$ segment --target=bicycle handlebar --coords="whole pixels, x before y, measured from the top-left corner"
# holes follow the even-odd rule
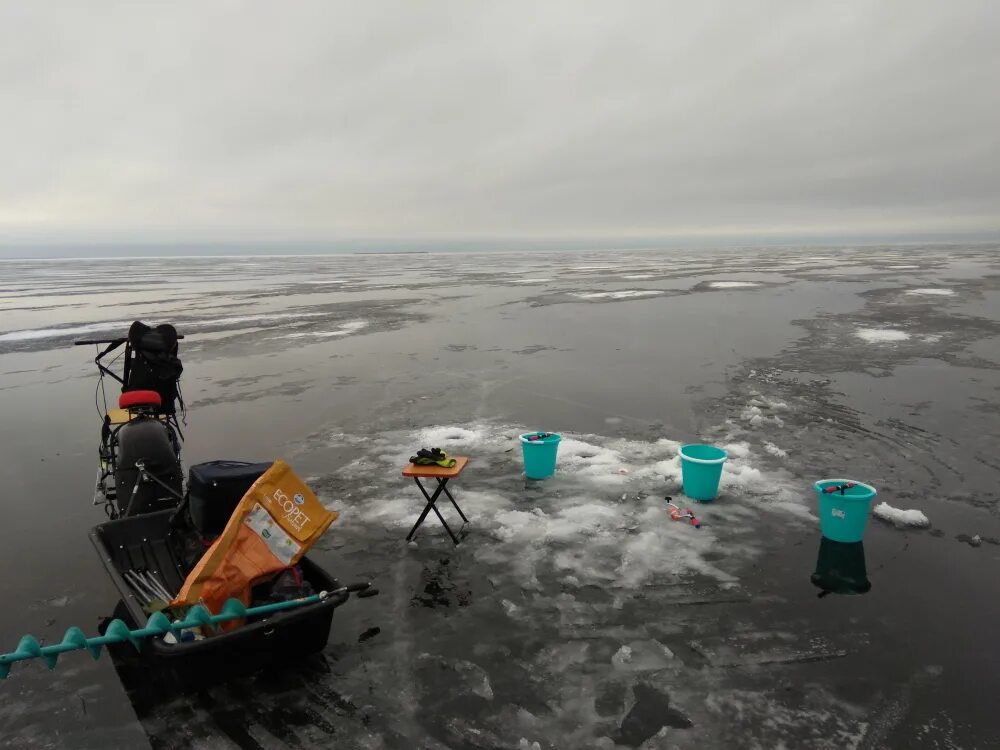
[[[122,343],[127,341],[127,337],[120,337],[120,338],[96,340],[91,339],[85,340],[78,340],[74,342],[74,345],[95,345],[115,343]],[[177,339],[181,340],[186,337],[183,335],[177,335]]]

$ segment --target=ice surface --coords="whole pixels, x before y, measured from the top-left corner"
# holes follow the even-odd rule
[[[910,334],[906,332],[895,329],[885,328],[859,328],[853,333],[859,338],[869,343],[890,343],[904,341],[910,338]]]
[[[510,280],[510,283],[519,284],[533,284],[544,283],[552,280],[548,278],[523,278],[521,279],[514,279]]]
[[[718,720],[717,725],[728,741],[720,746],[762,750],[801,748],[825,748],[841,750],[856,750],[862,746],[867,728],[864,718],[856,708],[815,685],[807,685],[800,689],[783,691],[778,689],[756,691],[735,689],[709,695],[705,702],[706,709]]]
[[[742,281],[714,281],[709,283],[709,287],[716,289],[725,289],[748,288],[759,287],[760,284],[756,282]]]
[[[631,274],[627,275],[624,275],[623,278],[629,280],[647,280],[652,278],[656,278],[654,274]]]
[[[655,290],[623,290],[619,291],[595,292],[582,292],[574,293],[574,296],[584,299],[627,299],[661,295],[664,292]]]
[[[511,580],[524,591],[538,590],[548,577],[564,582],[600,582],[627,589],[693,574],[724,582],[736,580],[730,568],[755,554],[756,544],[746,525],[764,511],[779,511],[784,519],[811,518],[799,492],[760,470],[748,443],[731,443],[720,486],[728,501],[709,505],[691,504],[703,527],[671,521],[663,495],[675,493],[682,477],[677,442],[664,438],[646,441],[591,435],[562,435],[557,475],[544,483],[524,484],[518,436],[525,427],[479,423],[461,426],[432,426],[415,431],[363,437],[337,434],[331,442],[348,444],[361,456],[338,470],[341,474],[364,481],[363,491],[346,502],[357,505],[359,512],[344,512],[342,528],[361,523],[402,529],[412,524],[416,511],[411,490],[394,481],[400,467],[418,446],[440,447],[453,454],[472,455],[469,471],[462,478],[459,502],[480,535],[473,554],[481,563],[497,569],[496,580]],[[502,606],[510,617],[520,618],[522,603],[510,596]],[[444,533],[432,517],[419,534]],[[368,485],[377,476],[389,477],[384,483]]]
[[[283,320],[296,320],[304,318],[324,317],[330,314],[326,312],[316,311],[301,311],[303,312],[267,313],[224,317],[193,322],[185,323],[184,327],[188,329],[221,325],[228,325],[252,322],[267,322]]]
[[[873,508],[873,515],[881,520],[894,524],[898,528],[911,527],[922,528],[930,526],[929,520],[925,514],[919,510],[915,509],[904,510],[895,508],[885,502],[881,502]]]
[[[941,287],[933,287],[929,288],[919,288],[908,290],[905,294],[912,295],[939,296],[953,296],[955,293],[953,289]]]

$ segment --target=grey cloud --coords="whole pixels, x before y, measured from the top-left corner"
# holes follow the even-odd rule
[[[578,3],[400,2],[7,3],[0,10],[0,242],[125,240],[575,237],[654,237],[706,234],[998,231],[1000,225],[1000,98],[995,94],[1000,65],[1000,6],[992,2],[850,2]]]

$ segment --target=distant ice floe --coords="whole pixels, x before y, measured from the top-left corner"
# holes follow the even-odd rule
[[[695,575],[730,583],[737,580],[733,567],[757,553],[752,524],[762,511],[774,511],[790,521],[813,519],[798,490],[758,468],[748,443],[731,443],[719,489],[725,502],[696,505],[696,512],[703,525],[701,529],[671,521],[662,495],[680,488],[681,474],[678,442],[664,438],[648,441],[590,435],[564,435],[559,448],[557,473],[551,480],[533,485],[523,480],[518,427],[484,423],[462,426],[437,426],[411,432],[396,432],[375,436],[340,434],[330,436],[331,444],[351,446],[360,456],[337,471],[339,475],[363,480],[364,491],[349,499],[337,497],[345,533],[352,523],[407,528],[414,522],[413,497],[394,480],[399,468],[421,446],[442,448],[452,455],[470,454],[478,468],[463,485],[460,503],[482,535],[474,548],[476,559],[496,570],[494,575],[529,590],[539,590],[547,577],[572,586],[574,581],[632,589],[648,583]],[[511,617],[531,617],[530,604],[512,604],[505,608]],[[421,533],[435,533],[431,524]],[[383,482],[372,477],[392,477]],[[682,497],[678,502],[695,505]]]
[[[118,322],[110,321],[84,325],[16,331],[0,334],[0,343],[20,341],[29,341],[68,336],[76,336],[110,331],[125,332],[132,323],[128,321]],[[302,312],[262,313],[214,318],[179,323],[178,327],[187,330],[201,329],[250,323],[264,323],[326,316],[328,313],[321,311],[300,311]]]
[[[910,334],[906,332],[895,329],[883,328],[859,328],[854,333],[855,336],[869,343],[892,343],[904,341],[910,339]]]
[[[655,274],[631,274],[625,275],[622,278],[629,280],[646,280],[650,279],[655,278]]]
[[[898,528],[912,527],[915,528],[924,528],[929,526],[930,522],[926,515],[919,510],[914,509],[904,510],[895,508],[884,502],[874,506],[872,513],[878,519],[894,524]]]
[[[655,296],[663,294],[663,291],[653,290],[622,290],[620,291],[596,292],[582,292],[574,293],[573,296],[584,299],[628,299]]]
[[[940,287],[935,287],[931,288],[920,288],[908,290],[905,294],[909,295],[938,296],[953,296],[955,293],[953,289]]]
[[[761,286],[761,284],[756,282],[742,281],[714,281],[709,283],[709,288],[720,289],[752,288]]]
[[[520,279],[513,279],[509,280],[509,283],[518,284],[534,284],[550,282],[552,280],[549,278],[522,278]]]
[[[915,265],[891,265],[886,267],[893,270],[919,270],[921,266]]]

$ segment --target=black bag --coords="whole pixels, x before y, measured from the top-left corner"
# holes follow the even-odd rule
[[[315,589],[304,577],[301,568],[297,565],[279,572],[271,580],[260,583],[252,588],[251,597],[251,606],[258,606],[288,601],[310,596],[316,593]]]
[[[254,463],[220,460],[191,466],[189,470],[188,495],[188,506],[191,522],[200,533],[206,536],[216,536],[222,532],[240,501],[256,480],[271,467],[272,463]]]
[[[180,400],[182,410],[184,406],[179,389],[179,380],[184,368],[178,356],[178,343],[176,330],[172,325],[166,324],[151,327],[135,320],[129,329],[123,373],[123,392],[139,390],[153,390],[161,395],[161,411],[166,414],[174,414],[176,410],[175,401]]]

